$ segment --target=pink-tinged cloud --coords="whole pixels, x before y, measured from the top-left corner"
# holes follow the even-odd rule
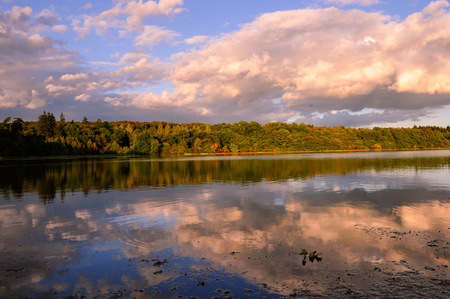
[[[49,86],[50,81],[44,82],[46,78],[50,78],[52,71],[57,70],[61,71],[65,68],[70,68],[77,64],[76,53],[56,46],[52,38],[42,35],[42,31],[46,31],[51,26],[56,26],[59,19],[58,15],[52,11],[45,9],[35,15],[30,7],[14,7],[9,11],[0,11],[0,107],[5,108],[23,107],[29,109],[38,109],[43,107],[48,103],[45,99],[50,96],[49,89],[56,94],[55,87]]]
[[[24,90],[20,90],[20,91],[3,88],[0,91],[0,107],[3,108],[9,108],[14,107],[18,105],[29,104],[26,102],[26,98],[30,96],[28,92]]]
[[[88,3],[86,4],[81,8],[86,10],[92,8],[93,4],[92,6],[92,3]]]
[[[83,94],[76,96],[74,99],[77,101],[86,102],[90,100],[91,98],[91,96],[87,94]]]
[[[113,8],[97,15],[86,15],[72,22],[73,29],[81,35],[94,31],[101,35],[113,30],[121,30],[135,48],[127,53],[117,53],[110,58],[118,61],[82,64],[79,52],[69,50],[44,33],[58,26],[58,15],[50,10],[34,14],[31,8],[16,7],[8,11],[0,11],[0,107],[43,107],[46,98],[52,103],[75,103],[81,109],[95,103],[103,108],[116,109],[121,106],[142,114],[152,113],[163,120],[168,116],[172,120],[217,122],[247,120],[255,120],[260,122],[296,120],[327,123],[332,120],[360,125],[401,120],[416,120],[429,114],[431,110],[450,105],[450,53],[447,48],[450,43],[450,17],[448,0],[431,2],[424,10],[399,21],[381,13],[370,13],[359,10],[345,10],[336,8],[291,10],[263,14],[233,32],[214,37],[198,36],[183,39],[185,45],[193,45],[192,50],[175,54],[166,60],[154,58],[149,50],[159,42],[170,42],[180,37],[179,33],[160,27],[147,25],[147,17],[159,15],[176,15],[183,1],[119,1]],[[130,7],[141,7],[143,11],[133,11]],[[350,114],[357,111],[367,111],[362,115]]]
[[[209,39],[209,37],[207,36],[201,35],[199,36],[194,36],[190,38],[185,39],[184,42],[189,45],[202,44],[208,41]]]
[[[369,6],[380,3],[380,0],[324,0],[323,2],[331,4],[335,4],[343,6],[348,5],[352,5],[357,4],[355,5]]]
[[[0,91],[0,108],[11,108],[19,105],[24,107],[28,109],[36,109],[45,106],[46,102],[43,98],[41,98],[36,90],[33,90],[30,92],[26,90],[14,90],[3,88]]]
[[[446,9],[448,1],[433,2],[421,12],[411,15],[402,22],[396,22],[386,15],[355,10],[346,11],[335,8],[282,11],[262,15],[253,22],[242,26],[240,30],[212,40],[200,49],[174,55],[175,64],[170,78],[175,91],[171,97],[160,97],[160,101],[127,101],[143,108],[155,108],[170,98],[173,105],[188,105],[192,108],[208,108],[213,115],[222,115],[228,106],[251,113],[256,106],[266,105],[266,113],[282,106],[279,111],[316,112],[320,113],[345,109],[356,111],[366,108],[416,111],[419,116],[428,113],[427,107],[440,107],[450,104],[450,74],[450,55],[446,46],[450,43],[450,15]],[[142,94],[135,97],[143,98]]]
[[[66,74],[61,76],[60,79],[60,80],[67,81],[71,81],[83,79],[87,79],[89,77],[85,74],[83,73],[80,73],[76,74]]]
[[[46,100],[39,96],[41,95],[35,90],[32,90],[31,95],[31,101],[28,102],[25,107],[29,109],[36,109],[41,108],[46,105]]]
[[[53,11],[48,9],[44,9],[37,15],[36,20],[39,24],[47,26],[52,26],[61,21],[61,19],[57,13]]]
[[[66,33],[70,31],[69,27],[65,25],[55,25],[50,29],[54,32],[61,33]]]
[[[155,1],[125,1],[121,0],[112,8],[97,15],[84,15],[80,18],[75,18],[72,23],[73,30],[78,34],[79,38],[84,38],[92,32],[92,30],[98,35],[104,36],[109,29],[120,29],[120,36],[124,36],[132,32],[140,32],[144,31],[145,35],[146,28],[143,24],[145,19],[156,16],[163,15],[170,17],[183,11],[183,9],[179,6],[183,5],[183,0],[160,0],[159,2]]]
[[[157,26],[150,26],[146,25],[148,26],[143,26],[142,33],[139,34],[135,40],[135,45],[141,47],[146,47],[155,45],[163,41],[169,41],[181,35],[170,30],[163,29]]]
[[[150,58],[140,55],[136,55],[134,56],[130,53],[129,55],[125,55],[121,60],[122,63],[128,62],[132,62],[125,66],[110,74],[112,77],[117,78],[114,80],[122,80],[124,79],[129,82],[144,82],[148,83],[153,82],[157,82],[168,75],[168,70],[171,66],[166,63],[162,63],[159,59],[150,60]],[[135,59],[139,59],[136,62]]]

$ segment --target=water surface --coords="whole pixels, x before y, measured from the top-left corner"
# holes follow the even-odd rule
[[[450,151],[277,155],[213,157],[190,157],[163,159],[99,159],[36,161],[3,161],[0,167],[0,296],[59,297],[67,296],[106,297],[190,297],[263,296],[272,297],[301,296],[406,296],[449,297],[450,175]],[[310,253],[316,251],[312,257],[302,255],[303,249]]]

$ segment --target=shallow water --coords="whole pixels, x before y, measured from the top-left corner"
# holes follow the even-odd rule
[[[368,296],[449,297],[450,177],[450,151],[274,155],[214,157],[190,157],[163,159],[108,159],[1,162],[0,171],[0,297],[62,297],[70,295],[92,297],[184,297],[197,296],[202,298],[233,296],[237,298],[248,296],[261,297],[314,296],[351,297]],[[303,249],[316,255],[302,255]]]

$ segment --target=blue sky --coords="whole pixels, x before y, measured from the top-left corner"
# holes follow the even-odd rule
[[[450,125],[450,30],[450,5],[448,1],[321,0],[311,1],[292,0],[224,1],[141,0],[111,1],[0,0],[0,119],[13,116],[34,121],[45,110],[57,116],[63,111],[67,119],[81,120],[86,115],[88,119],[218,123],[253,120],[262,123],[273,121],[306,123],[315,125],[365,127],[379,126]]]

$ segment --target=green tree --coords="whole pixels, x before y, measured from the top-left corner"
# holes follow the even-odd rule
[[[44,110],[43,114],[38,117],[38,133],[43,136],[48,137],[53,137],[55,134],[56,122],[55,118],[53,114],[49,112],[47,114]]]
[[[114,142],[115,142],[122,147],[131,145],[130,144],[130,140],[128,135],[126,131],[121,128],[117,128],[114,132],[111,137],[111,141]]]
[[[148,133],[141,133],[134,141],[134,150],[138,153],[142,154],[159,155],[161,150],[161,146],[160,142],[151,135]]]
[[[7,129],[9,130],[11,125],[10,122],[12,118],[13,117],[6,117],[3,121],[1,125],[2,130],[3,129]]]
[[[23,122],[22,118],[15,118],[11,125],[10,131],[14,133],[17,133],[22,131],[23,127],[24,120]]]

